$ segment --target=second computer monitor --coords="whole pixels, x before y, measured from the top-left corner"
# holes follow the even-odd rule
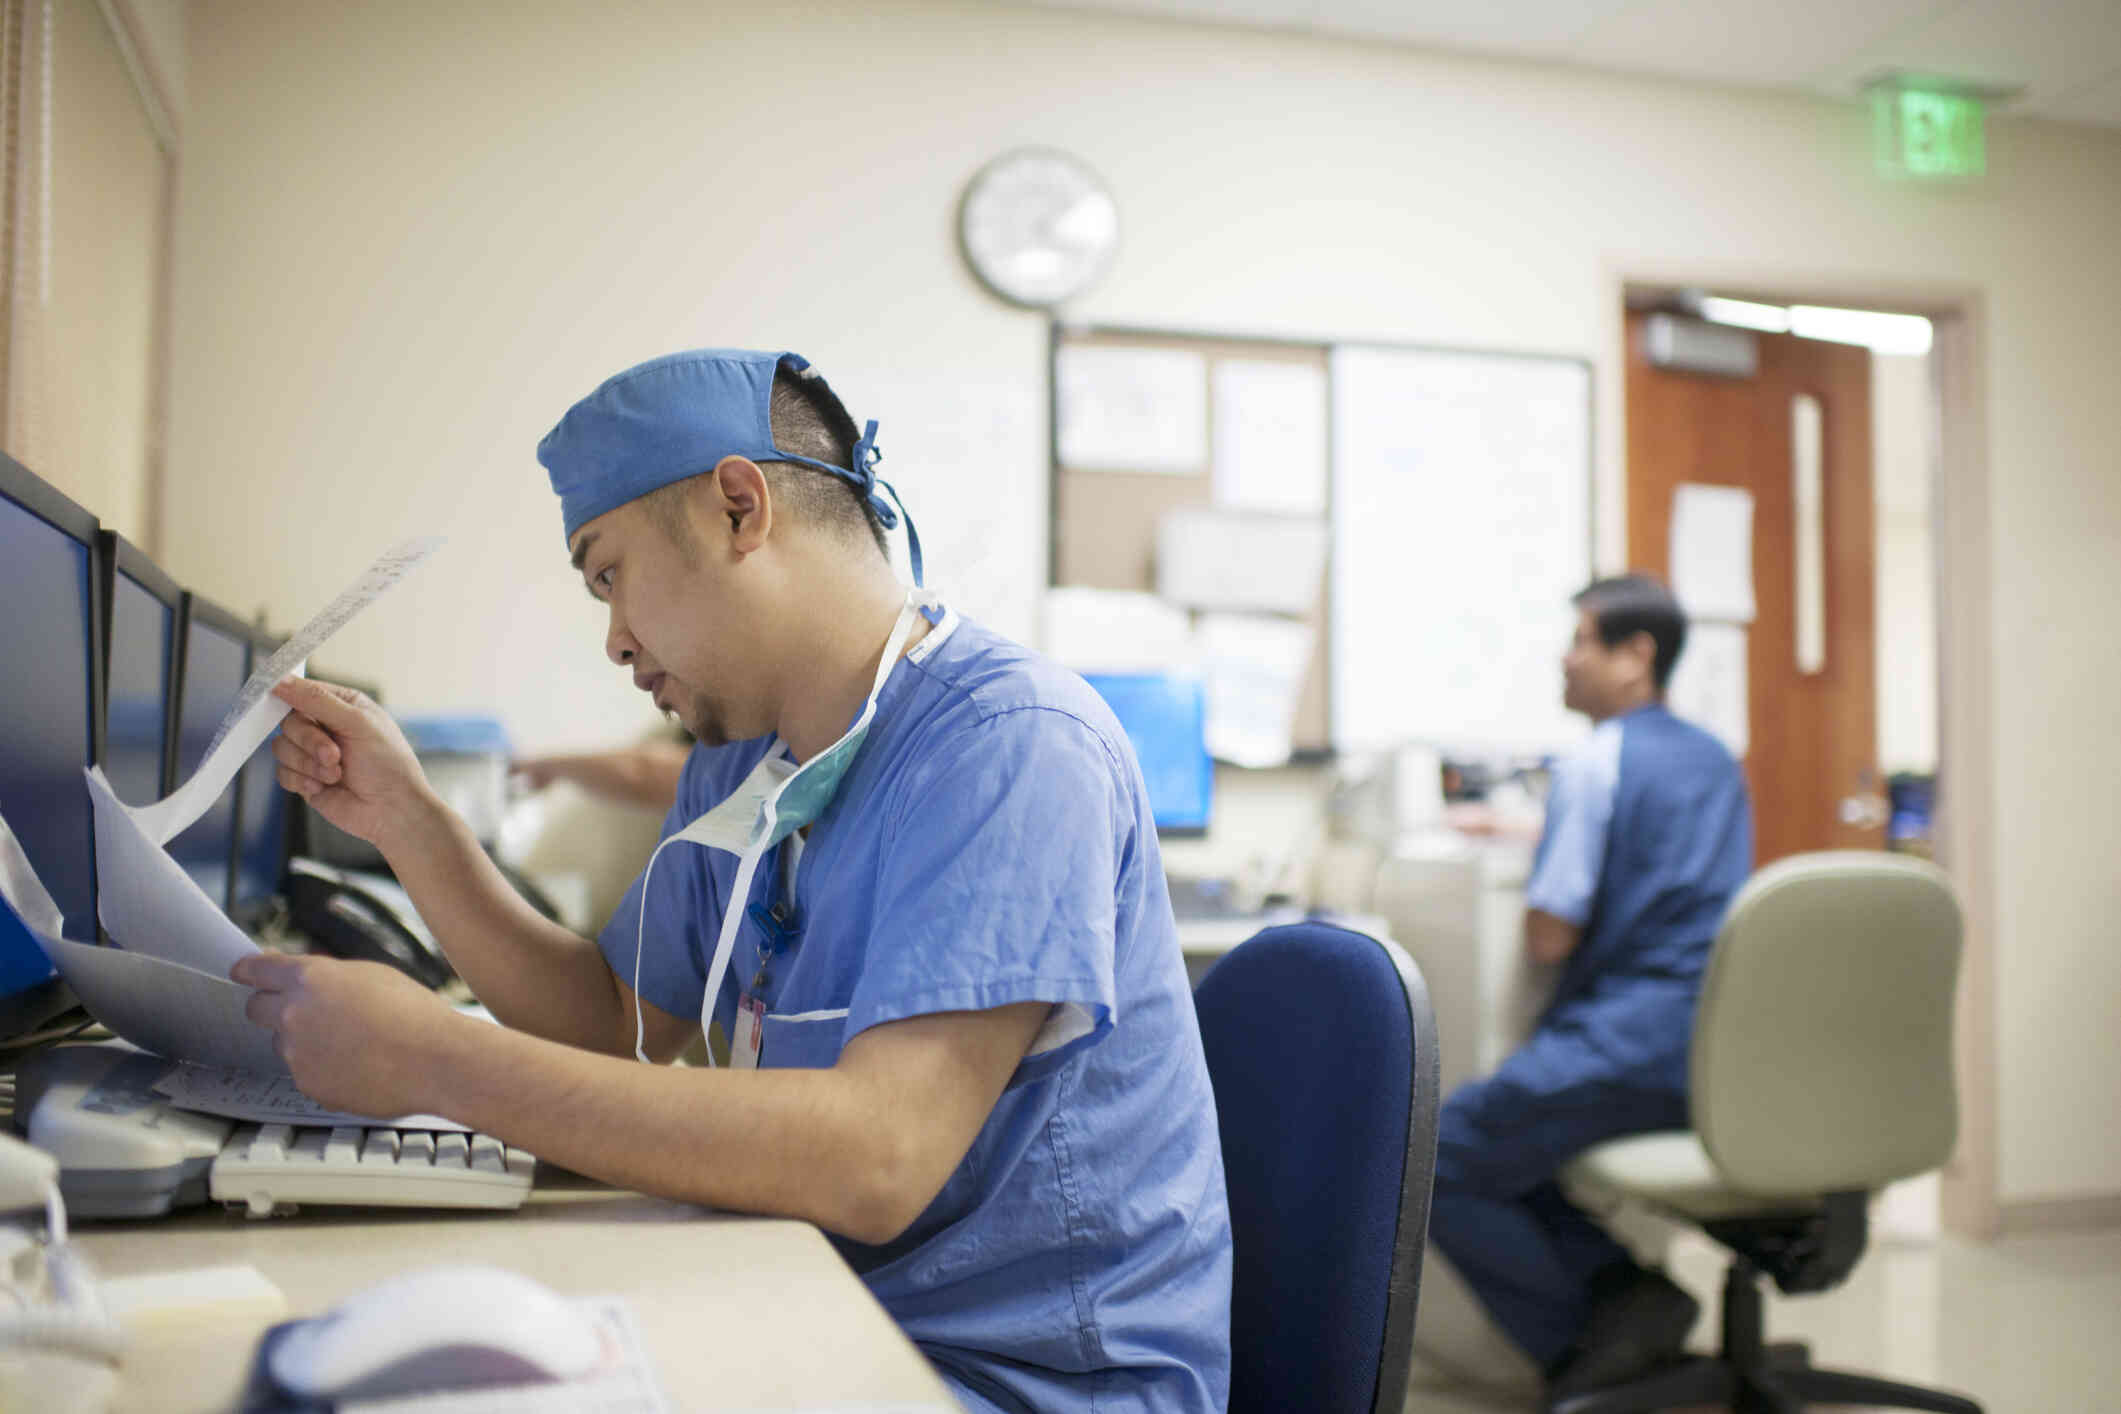
[[[277,783],[276,761],[269,741],[255,750],[239,774],[238,828],[231,916],[247,926],[255,925],[279,889],[287,852],[289,811],[287,794]],[[283,640],[253,629],[247,670],[252,673],[264,665]]]
[[[127,804],[144,805],[160,799],[170,788],[178,634],[182,597],[179,587],[130,542],[106,530],[102,535],[105,634],[106,724],[104,771],[115,795]]]
[[[236,701],[247,676],[250,630],[244,622],[198,595],[184,595],[174,787],[190,779],[205,758],[216,731]],[[168,843],[169,852],[216,905],[226,910],[230,903],[235,841],[238,783],[233,779],[201,816]]]

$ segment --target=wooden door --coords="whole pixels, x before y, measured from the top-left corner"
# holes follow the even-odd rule
[[[1643,351],[1644,313],[1629,313],[1626,370],[1628,553],[1630,566],[1668,578],[1673,497],[1681,482],[1741,487],[1754,497],[1752,553],[1756,612],[1747,647],[1750,751],[1744,764],[1753,798],[1757,865],[1795,853],[1828,848],[1884,848],[1886,811],[1876,759],[1875,605],[1869,350],[1773,333],[1759,335],[1759,369],[1752,378],[1736,379],[1654,368]],[[1824,653],[1814,672],[1799,665],[1797,637],[1798,526],[1793,457],[1793,404],[1801,393],[1816,399],[1821,413]]]

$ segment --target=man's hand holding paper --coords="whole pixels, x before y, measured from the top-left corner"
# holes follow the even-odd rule
[[[486,1024],[468,1019],[401,972],[378,963],[258,952],[237,962],[229,972],[233,981],[256,989],[244,1009],[250,1021],[273,1032],[273,1045],[304,1095],[332,1109],[386,1117],[438,1110],[433,1078],[446,1072],[441,1056],[458,1027]]]
[[[414,753],[398,726],[379,706],[352,689],[290,677],[275,686],[272,693],[290,709],[273,744],[279,785],[297,794],[335,826],[378,846],[388,856],[419,823],[439,808]]]

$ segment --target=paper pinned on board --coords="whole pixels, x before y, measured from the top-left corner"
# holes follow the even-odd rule
[[[1213,377],[1214,437],[1214,500],[1217,507],[1316,516],[1326,513],[1327,463],[1326,383],[1323,370],[1317,366],[1260,360],[1224,360],[1217,363]]]
[[[1042,647],[1047,656],[1078,673],[1163,673],[1186,668],[1193,657],[1192,629],[1187,612],[1153,594],[1079,586],[1059,586],[1046,590],[1042,605]]]
[[[1206,691],[1205,743],[1211,756],[1235,765],[1257,768],[1285,765],[1291,756],[1294,719],[1312,649],[1313,631],[1301,621],[1273,616],[1203,613],[1197,631]]]
[[[1686,639],[1667,691],[1668,708],[1676,715],[1708,729],[1736,758],[1743,760],[1749,751],[1748,632],[1744,625],[1698,620],[1689,624]]]
[[[1158,595],[1173,603],[1206,610],[1279,613],[1306,617],[1315,610],[1323,590],[1328,544],[1327,522],[1320,518],[1194,508],[1167,511],[1158,521],[1156,574]]]
[[[1752,552],[1753,495],[1743,488],[1683,482],[1677,489],[1673,504],[1670,551],[1672,588],[1690,620],[1708,619],[1740,624],[1751,623],[1755,616]]]
[[[1056,360],[1058,452],[1061,465],[1072,470],[1196,474],[1207,465],[1207,376],[1205,359],[1199,354],[1175,350],[1070,345],[1061,348]]]

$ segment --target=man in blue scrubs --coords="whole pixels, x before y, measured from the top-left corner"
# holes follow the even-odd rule
[[[1715,737],[1667,712],[1662,698],[1686,634],[1684,616],[1669,590],[1649,577],[1628,576],[1595,582],[1575,598],[1579,622],[1564,662],[1566,704],[1597,724],[1588,741],[1555,765],[1543,834],[1527,889],[1526,946],[1534,961],[1562,965],[1556,992],[1533,1036],[1490,1075],[1454,1091],[1442,1111],[1430,1234],[1509,1337],[1545,1372],[1551,1398],[1624,1380],[1679,1351],[1698,1313],[1694,1299],[1661,1274],[1638,1267],[1615,1241],[1564,1198],[1554,1178],[1567,1159],[1600,1142],[1630,1133],[1687,1127],[1687,1053],[1701,977],[1722,914],[1751,869],[1752,833],[1748,793],[1738,766]]]
[[[874,476],[875,423],[859,434],[834,394],[794,355],[708,349],[651,361],[614,377],[576,405],[541,444],[575,568],[608,615],[607,656],[698,738],[656,856],[595,945],[545,923],[517,901],[372,702],[294,679],[279,690],[293,708],[276,749],[282,781],[339,826],[378,843],[463,976],[506,1028],[465,1020],[387,968],[315,958],[257,957],[236,966],[307,1094],[367,1114],[438,1112],[587,1175],[716,1207],[802,1217],[821,1226],[970,1410],[1221,1411],[1227,1397],[1231,1251],[1216,1117],[1141,775],[1120,727],[1083,681],[898,582],[884,548],[895,513]],[[729,1067],[666,1067],[700,1032],[711,1017],[729,1040]]]

